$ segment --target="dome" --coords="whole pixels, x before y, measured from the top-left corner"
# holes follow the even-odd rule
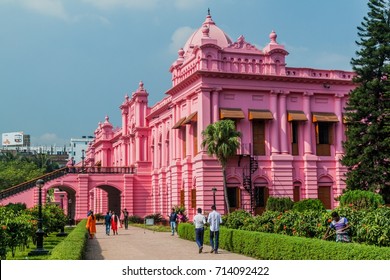
[[[233,42],[230,38],[225,32],[215,25],[215,23],[212,19],[210,14],[207,16],[205,21],[199,29],[192,34],[185,44],[183,49],[186,54],[192,47],[199,46],[201,45],[201,39],[204,38],[205,34],[208,34],[208,38],[216,40],[219,47],[224,48],[228,46]]]

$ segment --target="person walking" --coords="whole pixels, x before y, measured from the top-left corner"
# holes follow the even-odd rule
[[[197,209],[197,214],[194,216],[193,221],[195,227],[196,243],[198,246],[199,250],[199,254],[202,253],[203,248],[204,234],[204,228],[206,221],[206,219],[204,215],[202,215],[202,209],[200,208]]]
[[[117,215],[116,215],[114,211],[113,210],[111,217],[111,227],[113,231],[113,235],[118,235],[118,225],[119,219]]]
[[[96,232],[96,218],[92,211],[91,210],[91,214],[88,216],[86,226],[87,229],[89,234],[89,239],[93,239],[94,236]]]
[[[128,216],[129,214],[126,208],[123,210],[124,220],[123,218],[124,222],[124,224],[126,231],[128,228]]]
[[[171,235],[174,236],[175,229],[176,229],[177,213],[176,213],[174,208],[172,208],[172,211],[170,215],[168,215],[171,229],[172,233]]]
[[[111,225],[111,217],[110,212],[107,212],[104,218],[105,220],[106,231],[106,235],[110,235]]]
[[[213,253],[218,254],[219,240],[219,233],[220,225],[222,222],[221,214],[216,211],[216,206],[212,204],[211,210],[212,208],[212,211],[208,216],[207,222],[210,226],[210,244],[212,248],[211,252],[209,253]]]
[[[330,215],[332,215],[332,219],[333,219],[328,228],[323,238],[324,240],[328,238],[330,235],[328,236],[330,229],[334,229],[336,233],[336,242],[350,242],[350,238],[347,230],[350,226],[347,219],[348,218],[342,217],[341,218],[337,212],[334,212]]]

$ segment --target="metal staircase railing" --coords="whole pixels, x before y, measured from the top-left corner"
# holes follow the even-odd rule
[[[17,185],[7,189],[0,191],[0,199],[4,199],[11,196],[21,192],[25,191],[34,187],[35,187],[36,183],[37,180],[40,179],[44,180],[46,182],[63,176],[68,173],[66,168],[62,168],[41,176],[34,179]]]

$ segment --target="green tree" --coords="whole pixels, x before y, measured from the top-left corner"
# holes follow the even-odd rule
[[[46,173],[52,172],[53,171],[59,168],[59,167],[58,163],[53,162],[53,160],[46,154],[41,154],[43,153],[39,154],[35,154],[27,158],[29,160],[28,161],[32,162],[39,168],[40,168],[44,169]]]
[[[44,174],[44,170],[39,168],[33,163],[20,160],[15,160],[7,162],[0,161],[0,190],[6,189],[21,183],[27,181],[31,180]]]
[[[350,94],[346,108],[347,128],[347,140],[344,144],[345,152],[342,163],[349,168],[346,177],[347,189],[357,189],[379,191],[389,203],[390,185],[390,76],[390,0],[369,0],[368,4],[369,10],[368,14],[358,29],[359,42],[356,42],[359,48],[351,62],[356,75],[354,81],[357,86]]]
[[[226,168],[229,158],[235,155],[240,143],[239,138],[240,140],[241,132],[236,131],[235,124],[232,120],[222,120],[215,123],[208,125],[204,131],[202,131],[203,139],[201,146],[206,149],[208,155],[212,156],[216,156],[221,165],[223,174],[223,185],[225,201],[228,214],[230,206],[228,199],[227,191],[226,176]]]

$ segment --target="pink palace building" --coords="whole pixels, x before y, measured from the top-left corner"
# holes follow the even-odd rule
[[[343,180],[346,169],[339,161],[343,154],[342,142],[345,138],[345,124],[343,112],[349,93],[355,86],[352,82],[353,72],[286,67],[287,50],[277,42],[277,35],[273,30],[269,36],[269,43],[260,50],[241,36],[235,42],[215,24],[209,14],[202,25],[187,41],[170,67],[172,86],[166,93],[164,98],[151,107],[148,103],[148,93],[141,81],[130,97],[126,95],[120,107],[122,123],[120,128],[114,128],[107,116],[95,131],[95,138],[86,152],[85,166],[94,171],[81,174],[68,174],[45,184],[45,189],[54,188],[61,189],[72,204],[67,206],[75,219],[85,218],[88,209],[92,209],[97,213],[104,213],[108,210],[120,211],[125,208],[133,215],[143,216],[154,213],[168,214],[173,206],[185,206],[188,217],[195,215],[196,208],[201,207],[207,212],[215,201],[218,211],[225,213],[222,170],[218,161],[201,150],[202,131],[210,124],[223,119],[234,119],[238,131],[242,133],[241,146],[236,156],[229,161],[227,172],[228,195],[231,210],[244,209],[258,214],[264,211],[268,196],[289,197],[295,201],[307,198],[319,198],[328,210],[336,206],[335,198],[340,195],[345,187]],[[106,168],[124,168],[137,172],[115,174],[99,173]]]
[[[184,205],[189,216],[194,215],[197,206],[209,211],[215,197],[218,210],[225,213],[221,167],[217,160],[209,156],[201,149],[202,131],[210,124],[223,119],[234,119],[238,131],[242,133],[241,148],[230,161],[227,170],[228,194],[231,210],[239,209],[252,210],[256,213],[263,212],[268,196],[289,197],[295,201],[307,198],[319,198],[328,209],[335,206],[334,198],[340,195],[345,186],[343,179],[346,168],[338,162],[343,153],[342,141],[345,140],[343,112],[349,92],[355,87],[352,82],[353,72],[287,67],[285,59],[288,54],[283,45],[278,44],[276,32],[271,31],[269,42],[262,50],[257,48],[240,36],[234,43],[227,34],[216,25],[209,14],[202,25],[178,52],[178,58],[171,64],[172,86],[166,93],[166,97],[152,107],[148,106],[148,94],[142,82],[132,96],[126,96],[120,107],[122,118],[121,128],[114,129],[107,116],[104,123],[100,123],[95,132],[95,140],[86,153],[91,165],[99,161],[102,166],[135,166],[138,173],[129,180],[125,177],[111,187],[119,190],[121,207],[129,209],[131,213],[142,215],[153,213],[168,213],[173,205]],[[94,194],[93,207],[99,212],[106,210],[105,199],[108,193],[103,189],[96,188]]]

